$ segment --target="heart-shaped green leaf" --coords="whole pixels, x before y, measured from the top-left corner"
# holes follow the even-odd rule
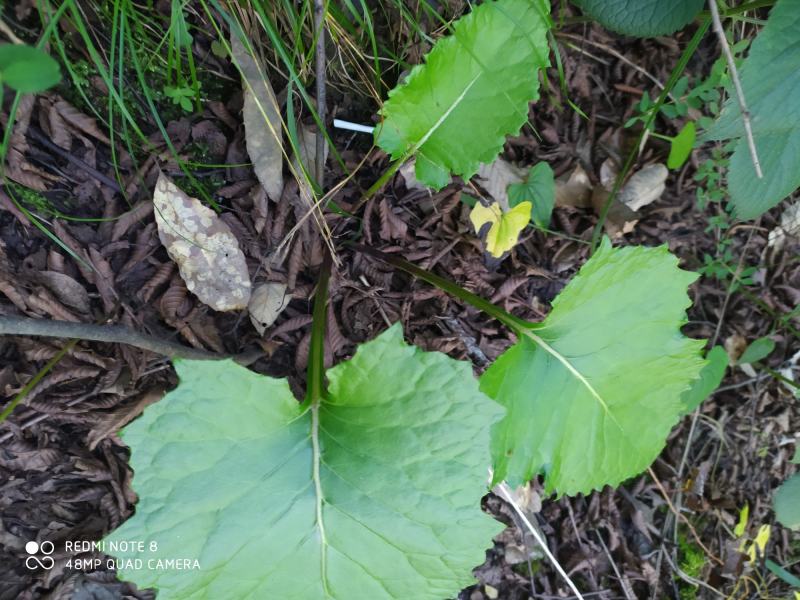
[[[664,246],[656,248],[631,247],[613,250],[607,239],[553,303],[552,311],[543,323],[521,331],[519,341],[496,360],[481,378],[481,389],[508,409],[507,415],[493,429],[492,448],[496,482],[506,478],[513,486],[544,472],[546,488],[564,494],[585,493],[606,485],[615,485],[647,468],[662,449],[669,432],[687,406],[682,398],[706,363],[699,353],[705,342],[684,337],[679,329],[686,321],[685,309],[691,303],[685,290],[698,275],[678,269],[677,260]]]
[[[142,567],[123,562],[121,573],[143,587],[155,586],[165,598],[390,599],[438,599],[452,597],[473,581],[470,570],[484,560],[484,547],[501,526],[479,510],[487,479],[489,428],[502,409],[480,393],[470,365],[437,353],[426,353],[405,344],[399,325],[359,348],[354,358],[328,371],[329,391],[322,404],[305,409],[294,399],[287,382],[259,375],[231,362],[177,361],[180,385],[125,429],[123,438],[132,448],[133,484],[140,498],[135,515],[109,536],[108,541],[135,540],[145,542],[144,552],[117,553],[122,559],[142,559]],[[189,571],[156,567],[170,559],[189,559]]]
[[[425,64],[414,67],[404,82],[390,93],[381,110],[384,122],[375,130],[376,142],[395,159],[406,158],[416,153],[416,179],[437,190],[449,182],[451,172],[468,180],[476,173],[481,163],[491,163],[501,150],[507,135],[516,134],[527,119],[529,102],[538,98],[539,79],[537,73],[549,65],[547,35],[549,27],[549,3],[542,0],[491,0],[481,4],[453,25],[453,34],[438,41],[426,58]]]

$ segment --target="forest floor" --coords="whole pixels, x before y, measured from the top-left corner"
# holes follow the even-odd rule
[[[21,102],[11,148],[36,168],[31,190],[15,187],[13,194],[43,215],[53,237],[38,229],[0,190],[0,314],[119,325],[214,352],[262,351],[250,369],[288,379],[298,394],[302,391],[310,336],[312,295],[325,246],[308,218],[288,243],[288,253],[275,251],[303,216],[296,183],[289,180],[280,203],[256,200],[257,181],[248,162],[241,119],[242,94],[235,68],[208,51],[212,38],[197,33],[193,44],[199,66],[220,79],[200,111],[184,112],[164,98],[156,102],[175,152],[198,165],[191,174],[222,206],[222,217],[235,233],[257,279],[286,283],[294,299],[262,337],[244,313],[215,313],[190,294],[158,239],[151,200],[159,169],[192,192],[152,118],[143,117],[139,124],[152,141],[150,156],[135,169],[123,150],[112,157],[109,133],[71,91],[71,82]],[[762,369],[730,368],[719,390],[675,428],[653,469],[619,487],[574,498],[546,498],[538,482],[531,483],[528,506],[557,558],[589,599],[790,598],[786,576],[800,576],[800,538],[773,522],[771,493],[790,473],[800,427],[800,410],[792,389]],[[33,389],[0,430],[0,599],[153,598],[103,568],[89,572],[66,568],[67,556],[57,556],[53,570],[28,570],[24,545],[30,539],[97,540],[127,519],[136,509],[127,449],[115,433],[120,424],[138,414],[152,395],[177,383],[167,358],[129,345],[79,341]],[[711,146],[695,151],[681,170],[670,172],[663,195],[633,217],[612,215],[609,233],[617,244],[669,245],[685,269],[704,271],[692,288],[687,335],[725,345],[732,352],[768,334],[777,346],[762,364],[790,378],[798,376],[800,278],[799,241],[788,237],[781,248],[768,244],[781,208],[752,223],[730,221],[719,202],[699,203],[710,183],[694,176],[713,156]],[[370,135],[331,129],[332,140],[350,171],[366,161],[334,197],[340,207],[359,211],[364,242],[445,275],[520,316],[538,321],[587,257],[596,214],[591,206],[556,205],[550,233],[529,228],[509,257],[499,263],[488,258],[470,223],[463,182],[455,182],[436,193],[411,188],[399,174],[362,207],[360,197],[387,165],[387,156],[372,148]],[[579,22],[558,31],[566,85],[561,90],[557,69],[549,68],[543,100],[531,108],[530,125],[507,143],[502,158],[524,167],[546,160],[560,179],[586,177],[587,190],[600,184],[602,164],[624,156],[640,130],[624,127],[645,93],[654,96],[678,59],[694,28],[669,38],[638,40],[614,35],[597,26]],[[344,247],[332,283],[327,359],[338,362],[395,321],[402,322],[408,342],[473,362],[478,373],[514,341],[498,323],[438,290]],[[483,507],[508,525],[475,572],[478,583],[460,594],[463,600],[569,598],[565,584],[498,498],[488,495]],[[0,337],[0,402],[8,402],[67,341],[30,335]],[[328,115],[362,123],[375,123],[376,108],[339,75],[331,75]],[[692,86],[706,77],[720,52],[709,35],[687,67]],[[764,557],[747,562],[741,545],[765,524],[773,526]],[[650,137],[635,169],[666,160],[668,144]],[[330,213],[327,221],[336,239],[357,229],[353,218]],[[35,16],[11,14],[7,22],[21,35],[32,33]],[[327,161],[325,189],[345,179],[340,165]],[[101,104],[107,89],[89,73],[85,88]],[[680,121],[658,119],[658,131],[673,136]],[[750,516],[742,534],[733,533],[745,505]],[[587,115],[585,119],[567,105],[565,95]],[[75,253],[94,267],[90,270],[72,258]],[[735,279],[748,268],[743,284]]]

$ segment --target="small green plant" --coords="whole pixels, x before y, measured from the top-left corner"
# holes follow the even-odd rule
[[[173,103],[180,106],[185,112],[192,112],[194,108],[192,101],[195,93],[193,89],[189,87],[178,87],[164,86],[164,92],[165,96],[171,99]]]

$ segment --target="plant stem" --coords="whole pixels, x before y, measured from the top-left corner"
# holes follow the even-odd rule
[[[103,325],[43,319],[36,319],[8,316],[0,316],[0,335],[14,335],[71,338],[101,342],[126,344],[164,356],[197,360],[218,360],[232,358],[241,364],[248,364],[259,356],[249,353],[233,356],[219,354],[190,347],[154,336],[143,334],[122,325]]]
[[[710,12],[714,30],[719,40],[720,45],[728,66],[742,117],[746,140],[751,157],[755,170],[757,178],[762,179],[763,175],[755,144],[750,119],[750,115],[746,103],[744,94],[738,74],[733,55],[728,44],[721,21],[719,11],[715,0],[709,0]]]
[[[534,324],[519,318],[475,294],[471,293],[455,283],[432,273],[398,257],[358,244],[351,244],[356,250],[374,257],[398,268],[454,296],[491,316],[518,333],[531,329]]]
[[[330,253],[326,252],[321,269],[315,295],[311,336],[307,374],[307,391],[304,405],[313,406],[319,403],[325,394],[324,369],[324,341],[327,323],[328,287],[332,264],[332,257]]]
[[[46,364],[20,391],[4,410],[0,414],[0,423],[3,423],[7,418],[27,395],[58,362],[72,349],[78,340],[72,339],[54,356],[49,360]]]

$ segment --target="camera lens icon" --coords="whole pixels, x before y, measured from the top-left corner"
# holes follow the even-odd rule
[[[44,541],[40,543],[33,541],[28,541],[25,546],[26,553],[30,555],[25,560],[26,567],[30,570],[36,570],[38,567],[46,570],[52,569],[54,565],[54,559],[50,556],[54,551],[54,544],[49,541]],[[41,552],[42,556],[37,556]]]

